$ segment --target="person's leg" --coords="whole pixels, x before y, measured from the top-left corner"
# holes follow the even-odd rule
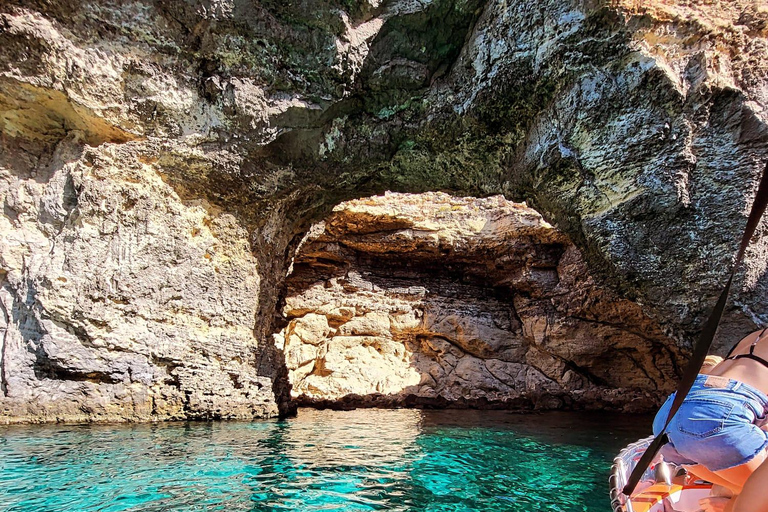
[[[733,493],[727,488],[721,485],[716,484],[711,488],[710,496],[699,500],[700,512],[725,512],[729,510],[733,507]]]
[[[699,464],[697,465],[686,465],[685,467],[688,472],[697,478],[725,487],[735,494],[741,489],[741,485],[738,485],[731,481],[724,478],[717,473],[708,470],[705,466]]]
[[[713,472],[701,465],[687,467],[688,471],[696,477],[709,481],[714,484],[710,497],[699,500],[700,512],[733,512],[737,510],[735,500],[731,495],[745,494],[741,488],[745,486],[745,482],[734,483],[734,481],[723,479],[723,473],[735,479],[741,478],[746,472],[750,472],[745,480],[749,482],[750,475],[760,467],[768,467],[768,463],[758,465],[757,460],[765,461],[767,452],[763,452],[749,462],[737,467],[717,472]],[[752,505],[754,498],[746,497],[744,501]],[[758,512],[768,512],[768,509],[758,509]],[[722,492],[729,489],[732,493]],[[745,511],[753,512],[748,507]],[[722,489],[723,485],[727,489]],[[767,480],[764,485],[768,484]]]
[[[713,473],[733,485],[726,485],[737,494],[741,492],[742,488],[749,477],[761,466],[768,456],[768,450],[764,450],[748,462],[738,466]]]
[[[718,484],[714,484],[712,488],[711,493],[712,496],[717,496],[726,497],[730,498],[734,496],[734,493],[728,488]]]
[[[765,491],[768,486],[768,461],[756,469],[744,484],[742,493],[736,498],[734,503],[733,512],[768,512],[768,492]]]
[[[678,452],[684,457],[697,462],[697,466],[690,468],[692,473],[713,483],[721,484],[738,494],[749,476],[761,465],[768,455],[768,435],[753,423],[755,406],[747,402],[739,402],[726,394],[722,396],[710,391],[711,397],[702,392],[694,398],[683,404],[680,410],[685,415],[675,419],[676,424],[674,429],[670,429],[668,434]]]
[[[686,470],[696,477],[727,488],[735,494],[741,492],[744,483],[747,479],[768,457],[768,448],[748,462],[739,466],[715,472],[711,471],[701,464],[685,466]]]

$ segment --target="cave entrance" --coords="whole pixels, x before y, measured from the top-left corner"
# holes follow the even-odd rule
[[[286,324],[275,336],[276,346],[284,352],[293,398],[298,405],[342,408],[363,406],[472,407],[535,409],[572,408],[605,408],[637,411],[650,409],[674,387],[679,355],[674,345],[637,304],[618,296],[591,275],[578,248],[527,205],[508,201],[501,196],[484,198],[456,197],[435,192],[420,194],[391,193],[340,203],[327,218],[313,225],[296,251],[281,311]]]

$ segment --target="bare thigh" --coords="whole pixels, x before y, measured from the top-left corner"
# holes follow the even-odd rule
[[[722,485],[728,488],[736,494],[740,494],[744,484],[749,477],[768,457],[768,449],[765,449],[748,462],[738,466],[714,472],[701,465],[689,466],[689,471],[698,477],[702,478],[716,484]]]
[[[733,512],[768,512],[768,494],[765,490],[768,485],[768,462],[766,462],[755,472],[745,485],[742,493],[736,498]]]

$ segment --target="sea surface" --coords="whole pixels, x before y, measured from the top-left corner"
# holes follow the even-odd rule
[[[610,512],[606,477],[615,453],[626,444],[650,433],[651,417],[597,413],[561,413],[519,414],[501,411],[461,411],[379,410],[331,411],[301,409],[297,417],[281,421],[235,422],[187,422],[132,425],[0,426],[0,511],[28,512],[143,511],[457,511],[514,511]]]

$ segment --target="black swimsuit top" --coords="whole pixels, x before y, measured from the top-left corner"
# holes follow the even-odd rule
[[[734,360],[742,358],[746,358],[754,360],[758,362],[767,368],[768,368],[768,361],[754,354],[754,349],[757,344],[761,339],[768,329],[768,327],[762,331],[752,343],[749,348],[749,352],[744,354],[740,354],[732,357],[731,355],[736,348],[739,344],[734,345],[725,358],[725,360]]]

